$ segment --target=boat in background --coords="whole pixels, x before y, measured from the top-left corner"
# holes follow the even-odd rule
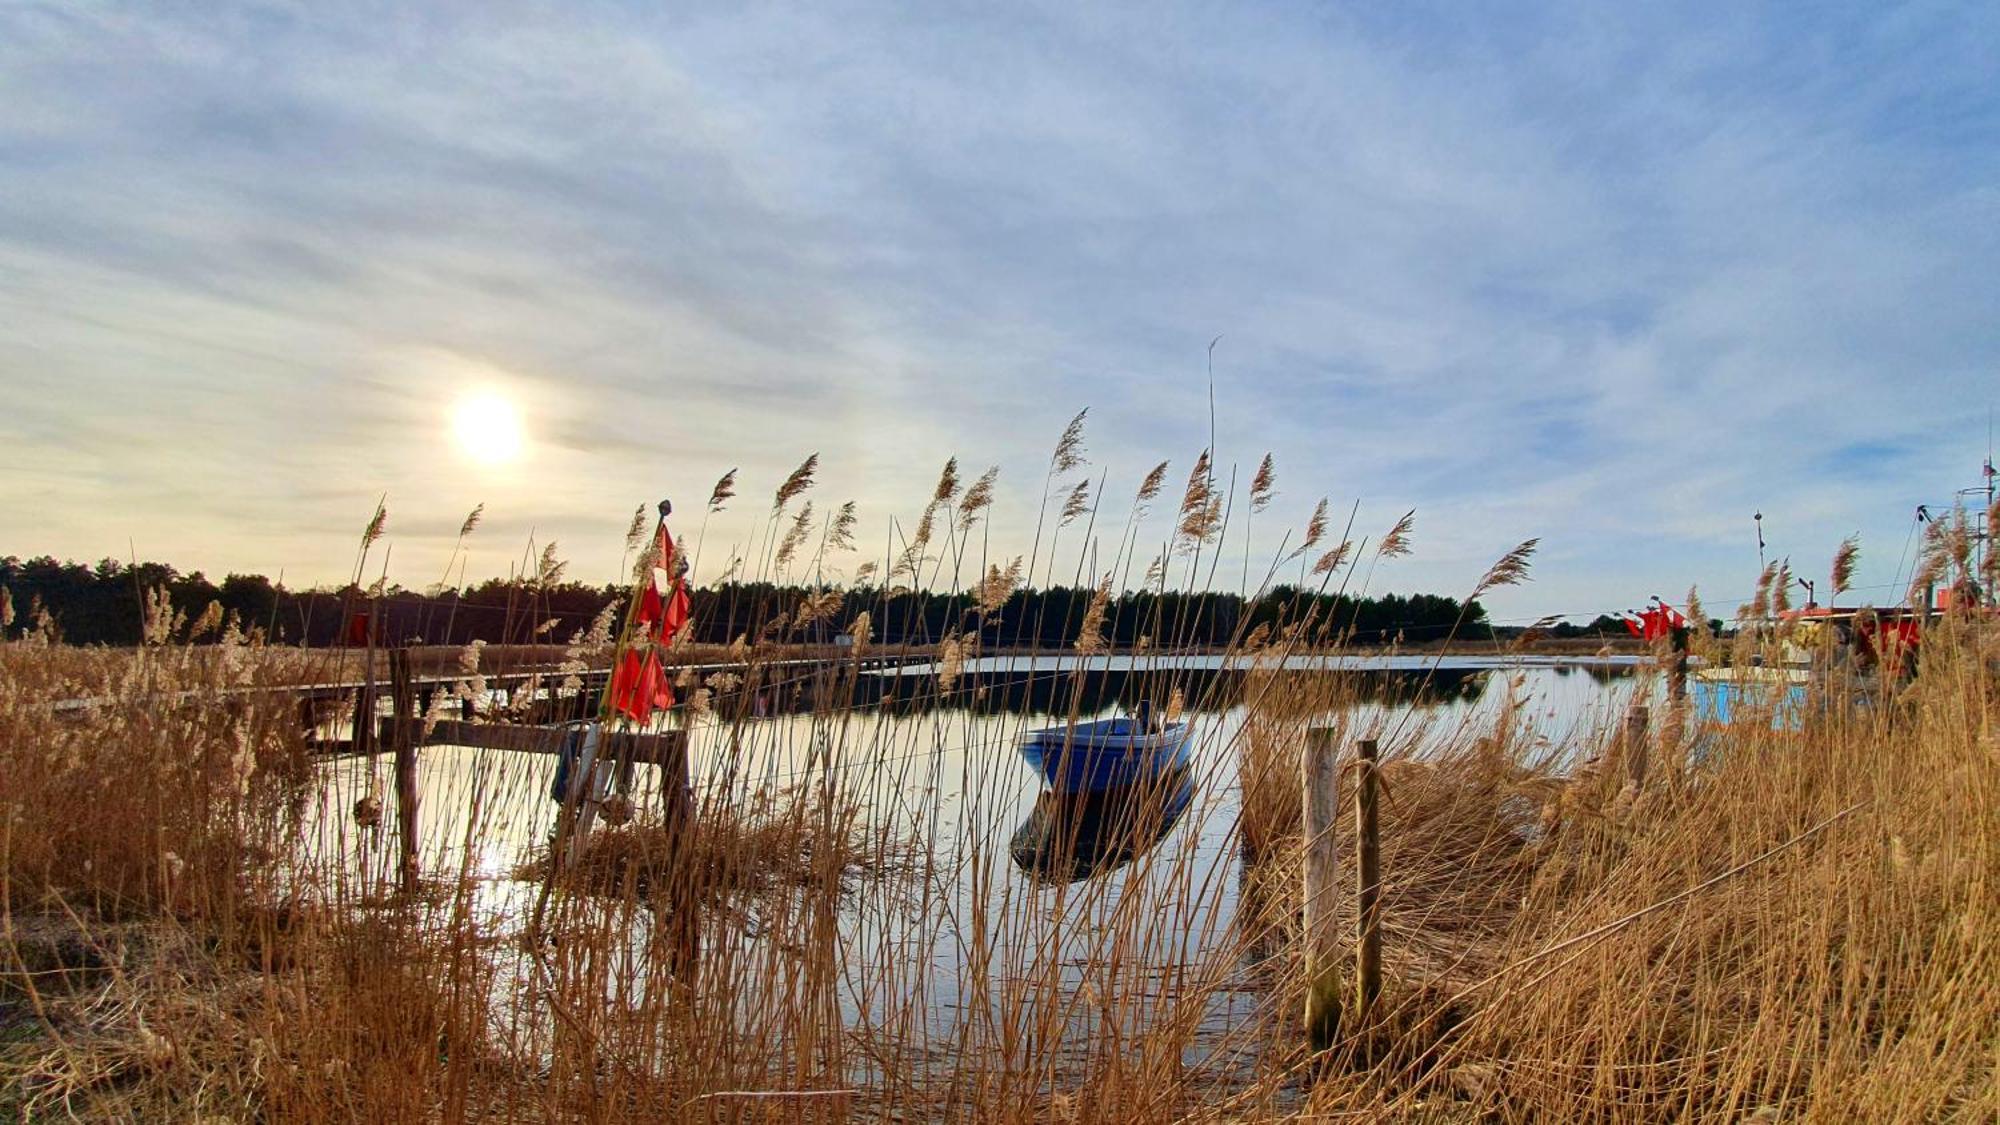
[[[1059,792],[1086,792],[1141,784],[1189,764],[1193,730],[1186,721],[1160,722],[1154,718],[1151,706],[1142,702],[1134,715],[1036,730],[1023,736],[1020,748],[1023,757],[1040,772],[1049,787]]]
[[[1878,609],[1812,605],[1740,627],[1757,631],[1760,651],[1745,665],[1724,664],[1693,670],[1686,683],[1696,723],[1707,726],[1765,725],[1782,732],[1802,729],[1812,700],[1838,697],[1867,706],[1880,696],[1883,685],[1905,682],[1914,672],[1925,614],[1920,609]]]

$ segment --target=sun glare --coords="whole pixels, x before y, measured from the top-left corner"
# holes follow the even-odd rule
[[[486,464],[500,464],[514,460],[520,454],[523,443],[523,430],[520,412],[514,403],[496,394],[481,392],[462,398],[455,406],[452,417],[453,436],[461,451],[473,460]]]

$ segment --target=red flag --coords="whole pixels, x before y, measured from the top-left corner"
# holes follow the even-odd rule
[[[1664,633],[1664,616],[1657,607],[1647,609],[1640,614],[1641,630],[1641,635],[1643,639],[1649,642],[1660,638]]]
[[[643,628],[661,620],[664,609],[662,600],[654,580],[649,576],[646,581],[644,590],[641,595],[635,622]]]
[[[671,592],[662,611],[657,637],[663,643],[671,643],[687,624],[690,613],[690,599],[681,580],[675,578]]]
[[[653,711],[670,708],[674,701],[672,688],[656,655],[649,650],[642,659],[636,651],[626,651],[618,666],[609,689],[613,709],[642,724],[649,718]]]
[[[1645,633],[1641,619],[1626,615],[1621,615],[1621,620],[1631,635],[1637,637],[1644,637]]]
[[[663,519],[658,530],[656,544],[657,566],[670,575],[675,574],[675,544]]]

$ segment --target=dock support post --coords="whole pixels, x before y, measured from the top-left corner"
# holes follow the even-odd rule
[[[1310,1045],[1316,1051],[1330,1048],[1338,1036],[1341,1004],[1339,936],[1335,913],[1338,856],[1334,832],[1338,814],[1336,730],[1317,728],[1308,731],[1302,762],[1304,857],[1302,934],[1304,939],[1307,992],[1304,1022]]]
[[[1356,1016],[1366,1022],[1381,991],[1380,879],[1378,793],[1378,743],[1373,738],[1358,741],[1359,766],[1355,801],[1358,872],[1357,956],[1358,974],[1356,997]]]
[[[355,701],[349,750],[356,755],[372,755],[378,747],[378,725],[376,713],[377,695],[372,663],[364,676],[363,683]]]
[[[392,740],[399,835],[399,885],[404,893],[414,892],[420,872],[418,859],[419,801],[414,725],[417,718],[411,668],[411,653],[408,647],[398,647],[389,651],[389,665],[392,688],[393,712]]]
[[[1649,708],[1637,705],[1627,716],[1625,737],[1624,758],[1628,784],[1636,791],[1643,789],[1648,768],[1649,746],[1648,730],[1649,720]]]

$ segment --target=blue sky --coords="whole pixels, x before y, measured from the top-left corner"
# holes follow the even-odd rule
[[[2000,387],[2000,12],[1981,5],[1711,7],[1386,5],[1241,6],[451,5],[13,5],[0,13],[0,552],[158,557],[210,572],[283,570],[291,583],[342,579],[377,494],[389,493],[392,578],[434,582],[464,510],[487,503],[472,572],[504,572],[530,536],[558,540],[578,577],[610,579],[632,505],[664,493],[692,510],[721,471],[740,465],[743,498],[708,526],[710,559],[760,527],[769,491],[807,452],[821,452],[820,505],[857,499],[866,544],[912,522],[946,456],[1002,468],[994,553],[1027,550],[1049,445],[1083,406],[1113,535],[1140,475],[1170,457],[1179,481],[1209,438],[1204,350],[1214,336],[1219,460],[1244,476],[1273,451],[1282,495],[1251,531],[1265,552],[1325,494],[1372,536],[1415,507],[1417,554],[1377,571],[1375,588],[1462,591],[1509,545],[1541,536],[1534,583],[1492,599],[1499,618],[1623,608],[1700,583],[1714,609],[1746,597],[1757,570],[1751,512],[1804,573],[1822,572],[1842,536],[1862,534],[1861,585],[1893,584],[1914,506],[1976,481]],[[453,402],[482,387],[522,405],[526,455],[499,468],[464,457],[448,437]]]

